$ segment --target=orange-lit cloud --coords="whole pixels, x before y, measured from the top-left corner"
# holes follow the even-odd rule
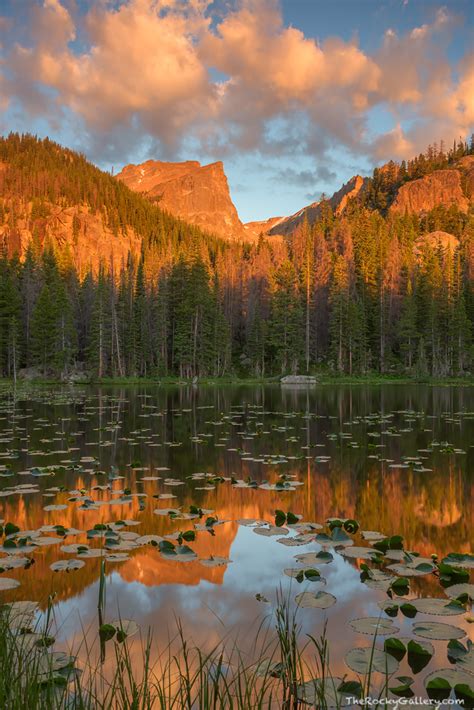
[[[8,95],[19,100],[30,113],[57,119],[65,109],[81,119],[88,134],[105,144],[108,136],[128,131],[135,136],[147,135],[159,142],[164,150],[175,152],[186,138],[195,138],[210,152],[253,150],[320,154],[337,142],[352,151],[369,154],[377,158],[406,157],[425,146],[427,141],[466,135],[474,121],[474,73],[472,57],[463,59],[455,75],[440,47],[439,38],[449,32],[454,20],[446,9],[438,10],[432,22],[413,28],[400,38],[392,29],[385,32],[379,51],[370,56],[355,43],[332,37],[321,43],[295,27],[285,26],[277,0],[243,0],[219,16],[211,18],[208,0],[127,0],[115,6],[104,2],[93,3],[85,16],[74,15],[64,0],[46,0],[31,13],[30,38],[9,46],[3,57],[3,85],[0,72],[0,100],[5,108]],[[394,127],[376,136],[368,130],[367,116],[376,105],[393,112]],[[413,124],[408,133],[401,129],[405,115]]]

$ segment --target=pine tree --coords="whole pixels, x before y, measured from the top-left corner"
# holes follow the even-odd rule
[[[285,261],[276,271],[273,277],[271,312],[269,327],[269,341],[271,348],[271,355],[274,369],[283,374],[288,372],[297,373],[304,359],[304,317],[298,279],[294,268],[290,261]]]
[[[413,368],[416,354],[418,350],[418,336],[417,319],[416,300],[413,291],[413,286],[411,277],[407,274],[406,279],[406,291],[402,303],[399,321],[397,329],[400,352],[406,368],[411,371]]]

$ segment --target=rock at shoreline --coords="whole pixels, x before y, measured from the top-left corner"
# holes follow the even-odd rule
[[[315,386],[317,383],[316,377],[308,375],[287,375],[289,376],[282,377],[280,381],[281,384],[287,386]]]

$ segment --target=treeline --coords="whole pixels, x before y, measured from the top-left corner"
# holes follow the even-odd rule
[[[363,209],[349,218],[333,219],[312,229],[306,225],[287,243],[262,240],[254,247],[227,246],[213,263],[196,249],[181,249],[173,261],[164,262],[152,278],[146,276],[147,256],[157,257],[144,251],[138,260],[130,259],[117,274],[102,267],[95,277],[91,272],[81,282],[71,263],[62,263],[49,248],[38,256],[30,246],[24,260],[0,258],[0,366],[2,375],[14,377],[22,367],[35,367],[45,373],[65,373],[77,367],[78,361],[95,376],[218,376],[231,373],[259,376],[282,373],[312,372],[323,367],[345,373],[404,372],[436,376],[461,375],[473,370],[474,279],[474,218],[467,219],[457,248],[417,241],[417,220],[405,216],[389,223],[379,215]]]
[[[78,275],[72,254],[53,241],[32,240],[23,258],[0,253],[0,374],[14,378],[22,368],[35,368],[46,374],[68,373],[80,366],[95,376],[217,376],[233,374],[254,376],[314,372],[321,369],[354,374],[375,372],[443,376],[474,372],[474,216],[440,206],[423,216],[386,214],[354,200],[342,216],[335,216],[327,204],[313,228],[306,224],[288,239],[262,238],[255,245],[226,242],[207,235],[171,217],[87,163],[85,159],[50,142],[12,136],[0,143],[0,161],[11,166],[4,171],[0,189],[10,212],[3,214],[3,223],[11,218],[12,198],[28,199],[34,206],[32,235],[51,204],[88,204],[116,219],[122,230],[132,227],[143,237],[141,252],[120,264],[102,264],[85,274]],[[427,235],[438,230],[454,235],[441,241]]]

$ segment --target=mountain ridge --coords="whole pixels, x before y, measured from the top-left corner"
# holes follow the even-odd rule
[[[341,215],[355,198],[369,205],[373,195],[367,194],[374,191],[379,193],[378,181],[389,182],[402,171],[402,167],[392,161],[374,170],[374,177],[364,177],[359,174],[353,176],[329,197],[304,206],[293,214],[242,223],[232,200],[222,160],[202,166],[198,161],[169,162],[148,160],[140,164],[129,164],[117,175],[117,179],[122,181],[131,189],[142,193],[179,218],[226,239],[248,241],[254,241],[259,237],[291,236],[306,220],[311,227],[321,217],[325,206],[329,206],[336,216]],[[466,213],[474,198],[474,156],[468,154],[455,163],[416,177],[405,175],[391,190],[388,200],[389,204],[374,206],[402,214],[406,212],[421,215],[440,205],[448,208],[453,205]]]

